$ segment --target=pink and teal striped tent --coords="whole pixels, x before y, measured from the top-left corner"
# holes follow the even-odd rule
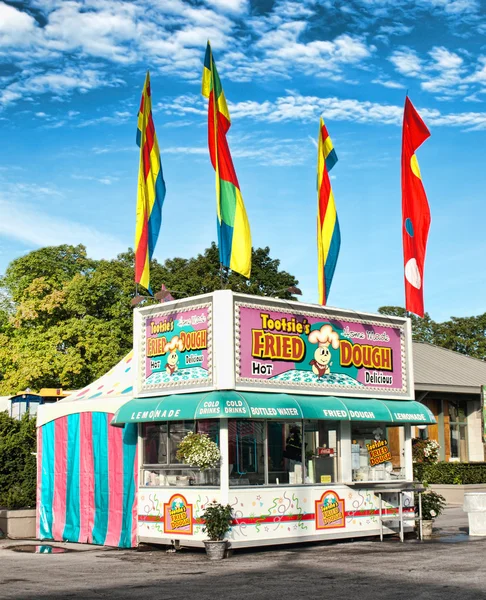
[[[127,425],[122,429],[110,426],[110,422],[117,409],[133,397],[133,383],[132,352],[108,373],[89,386],[56,403],[39,407],[37,418],[38,434],[37,479],[37,539],[87,543],[123,547],[133,547],[137,545],[137,533],[136,502],[138,482],[137,435],[136,425]]]

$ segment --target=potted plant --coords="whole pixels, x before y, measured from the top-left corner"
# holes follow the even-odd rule
[[[441,495],[431,490],[427,490],[422,495],[421,504],[422,502],[422,534],[424,538],[429,538],[432,536],[433,524],[433,520],[442,514],[446,505],[445,498]],[[418,503],[418,498],[415,506],[417,515],[419,510]]]
[[[437,441],[427,439],[425,440],[416,438],[412,440],[412,452],[413,462],[417,463],[432,464],[438,462],[440,446]]]
[[[176,454],[177,459],[190,466],[197,467],[203,471],[215,467],[220,463],[221,455],[218,445],[206,434],[190,432],[181,440],[178,446]]]
[[[232,513],[232,508],[229,504],[225,505],[215,502],[206,505],[205,511],[201,516],[204,522],[203,532],[208,534],[208,540],[204,541],[206,552],[209,560],[223,560],[228,542],[224,538],[227,532],[230,530],[233,518]]]

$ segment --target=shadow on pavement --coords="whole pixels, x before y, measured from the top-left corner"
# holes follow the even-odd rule
[[[236,552],[232,558],[221,562],[209,562],[203,553],[190,551],[171,554],[160,552],[77,553],[49,557],[36,555],[24,555],[15,572],[5,576],[5,556],[0,557],[0,596],[6,600],[72,599],[92,600],[102,598],[139,600],[220,599],[251,600],[260,599],[295,600],[305,597],[334,600],[444,600],[448,599],[473,600],[486,599],[486,593],[483,589],[486,575],[483,557],[486,550],[486,541],[478,539],[477,543],[456,545],[431,543],[359,542],[348,544],[320,545],[266,549],[262,552]]]

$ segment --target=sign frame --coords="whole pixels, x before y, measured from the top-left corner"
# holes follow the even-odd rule
[[[284,301],[276,299],[267,299],[263,297],[256,302],[254,297],[244,295],[234,294],[234,301],[235,371],[235,388],[243,391],[286,392],[294,394],[303,394],[324,396],[329,395],[369,398],[371,397],[401,400],[414,400],[414,395],[412,357],[411,328],[409,319],[394,316],[359,313],[352,311]],[[394,328],[400,330],[400,356],[398,360],[400,367],[402,383],[401,388],[388,389],[372,385],[350,388],[340,385],[313,383],[300,384],[287,381],[280,382],[269,379],[260,379],[242,376],[242,350],[241,311],[242,307],[264,311],[279,312],[302,318],[309,317],[316,319],[331,320],[353,324],[359,323],[365,326],[376,327]]]
[[[136,367],[134,392],[136,396],[147,396],[168,395],[174,393],[187,393],[214,389],[213,376],[213,308],[212,295],[207,295],[155,305],[134,311],[134,359]],[[205,347],[207,367],[207,377],[200,377],[193,380],[183,380],[155,383],[146,383],[146,364],[148,351],[146,334],[148,321],[156,319],[164,318],[202,310],[207,311],[206,318],[207,343]]]

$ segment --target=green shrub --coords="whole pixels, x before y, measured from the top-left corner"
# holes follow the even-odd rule
[[[467,463],[445,462],[440,462],[431,464],[419,463],[414,464],[414,479],[429,484],[481,484],[486,483],[486,463]]]
[[[232,508],[229,504],[225,506],[215,502],[207,505],[204,512],[201,516],[204,522],[203,532],[207,533],[209,540],[214,541],[218,541],[223,540],[226,533],[230,530],[232,522]]]
[[[445,498],[441,495],[431,490],[428,490],[422,494],[421,502],[422,506],[422,516],[424,520],[431,520],[440,516],[444,511],[446,504]],[[415,500],[415,506],[416,514],[419,515],[419,508],[418,497]]]
[[[7,412],[0,412],[0,507],[12,509],[34,507],[36,500],[36,420],[25,414],[20,421],[10,417]]]

